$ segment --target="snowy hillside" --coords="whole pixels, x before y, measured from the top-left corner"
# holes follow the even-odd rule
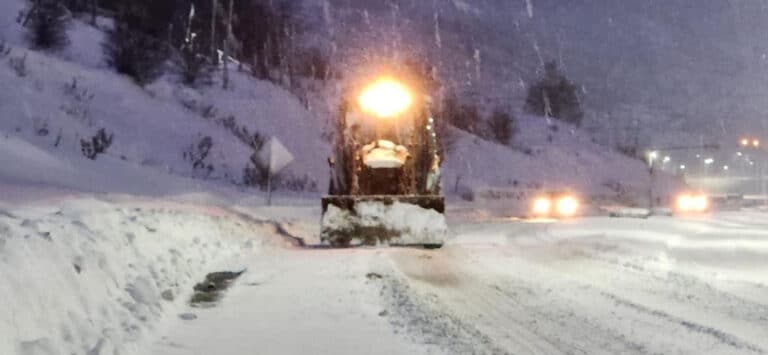
[[[227,183],[242,184],[244,168],[249,165],[253,150],[239,133],[258,134],[264,138],[277,137],[296,155],[296,160],[283,175],[311,180],[318,186],[325,186],[328,179],[316,172],[323,171],[329,145],[321,139],[323,123],[306,110],[295,97],[270,83],[254,80],[244,73],[233,73],[231,89],[223,92],[219,83],[197,90],[181,86],[171,73],[143,89],[105,66],[101,49],[103,32],[74,19],[69,26],[70,45],[61,53],[39,52],[27,49],[22,29],[14,20],[23,1],[13,0],[3,4],[9,11],[2,11],[2,38],[7,38],[8,52],[3,56],[0,68],[0,135],[25,140],[75,170],[90,170],[92,175],[104,175],[104,164],[114,167],[131,166],[120,170],[150,170],[156,173],[217,180]],[[94,162],[84,162],[81,140],[89,141],[101,129],[114,136],[111,147]],[[38,175],[30,181],[44,180],[44,175]],[[103,19],[98,22],[109,26],[109,21]]]
[[[630,158],[598,144],[586,133],[569,125],[533,116],[522,116],[517,123],[517,130],[512,147],[495,144],[460,131],[454,131],[458,138],[452,151],[446,158],[444,178],[444,187],[449,194],[464,194],[471,192],[481,198],[500,199],[515,204],[518,197],[522,199],[522,207],[527,208],[531,197],[545,191],[569,190],[579,194],[585,199],[607,200],[613,203],[643,205],[647,202],[649,178],[647,166],[642,160]],[[654,181],[657,196],[667,196],[683,186],[684,182],[672,176],[660,175]]]
[[[22,27],[14,20],[25,2],[15,0],[4,3],[0,37],[7,38],[10,50],[0,61],[0,136],[4,145],[13,147],[0,154],[4,160],[25,159],[51,160],[51,164],[41,162],[33,170],[7,165],[0,175],[18,182],[38,182],[90,191],[116,191],[136,193],[147,187],[156,192],[194,189],[209,181],[242,186],[244,169],[249,166],[253,150],[244,139],[256,133],[265,138],[274,136],[283,142],[296,158],[282,175],[306,184],[302,188],[316,194],[324,192],[328,179],[327,158],[331,149],[327,134],[337,106],[336,81],[306,91],[301,99],[269,82],[256,80],[246,73],[233,72],[231,89],[221,90],[220,75],[213,75],[213,84],[192,88],[182,85],[172,70],[155,82],[142,89],[125,77],[115,74],[105,63],[101,49],[105,29],[112,25],[109,19],[100,17],[98,29],[74,18],[69,25],[70,44],[61,52],[40,52],[27,49]],[[456,130],[456,145],[444,161],[444,189],[448,195],[463,195],[467,190],[498,189],[576,189],[587,195],[604,195],[638,204],[646,195],[648,177],[642,162],[622,156],[605,147],[596,145],[586,132],[540,118],[521,115],[511,149]],[[90,141],[101,129],[114,136],[112,146],[94,161],[86,160],[82,152],[82,140]],[[467,8],[457,12],[442,13],[446,20],[457,20],[467,15]],[[413,5],[413,10],[428,12],[430,8]],[[175,184],[170,176],[183,177],[183,183]],[[168,180],[164,185],[146,182]]]

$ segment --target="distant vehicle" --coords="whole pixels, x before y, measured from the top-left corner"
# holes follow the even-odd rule
[[[700,214],[711,211],[712,206],[709,195],[703,192],[683,192],[676,197],[673,207],[673,214],[678,215]]]
[[[547,192],[536,197],[533,201],[531,207],[531,215],[535,218],[573,218],[580,214],[582,209],[581,202],[574,193],[553,191]]]

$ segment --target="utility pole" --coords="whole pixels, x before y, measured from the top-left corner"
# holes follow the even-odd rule
[[[758,166],[756,168],[757,172],[759,175],[759,180],[763,205],[768,207],[768,181],[766,181],[766,175],[768,172],[768,157],[764,148],[762,148],[763,143],[760,139],[752,137],[745,137],[740,139],[740,144],[742,148],[754,150]]]
[[[655,173],[654,164],[658,157],[658,151],[650,151],[647,156],[649,167],[649,181],[648,196],[649,200],[648,207],[648,215],[653,215],[653,210],[655,206],[654,201],[654,197],[653,188],[655,180]]]

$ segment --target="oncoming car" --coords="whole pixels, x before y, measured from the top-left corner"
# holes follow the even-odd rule
[[[696,214],[709,212],[711,209],[711,204],[709,196],[705,193],[699,192],[685,192],[678,195],[674,201],[673,210],[674,214]]]
[[[551,192],[537,196],[533,201],[531,207],[531,215],[536,218],[573,218],[580,214],[581,208],[581,202],[575,194],[566,192]]]

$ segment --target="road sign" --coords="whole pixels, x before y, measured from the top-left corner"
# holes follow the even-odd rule
[[[294,157],[288,150],[276,137],[272,137],[264,146],[260,151],[257,157],[260,161],[260,162],[268,167],[269,171],[267,183],[267,204],[271,206],[272,184],[272,177],[283,169],[294,160]]]
[[[276,174],[283,169],[294,160],[294,157],[280,141],[276,137],[272,137],[261,150],[258,155],[259,160],[265,165],[269,167],[270,174]]]

